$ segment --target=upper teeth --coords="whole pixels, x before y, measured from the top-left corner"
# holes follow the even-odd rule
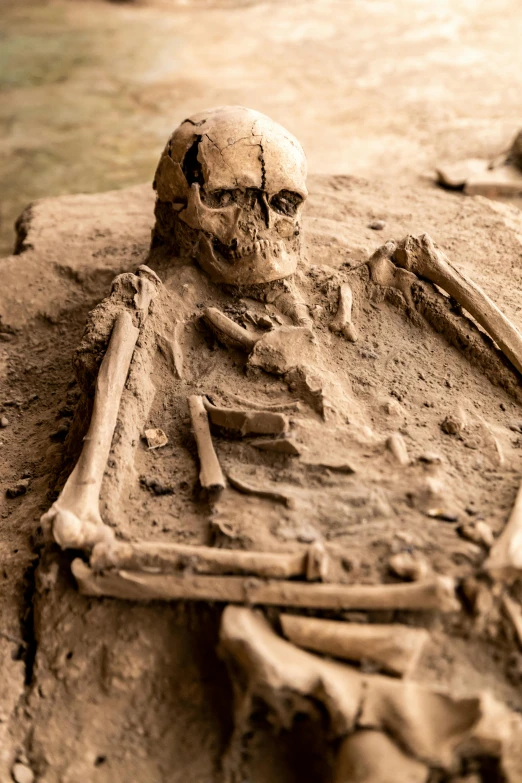
[[[255,252],[264,254],[269,252],[278,254],[280,251],[280,242],[274,242],[264,239],[259,239],[250,244],[243,245],[229,252],[230,257],[236,259],[255,253]]]

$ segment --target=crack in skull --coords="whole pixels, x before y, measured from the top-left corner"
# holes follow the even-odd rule
[[[262,114],[240,107],[220,107],[185,120],[171,136],[157,168],[154,185],[157,193],[156,220],[152,242],[170,246],[175,254],[192,256],[215,282],[236,285],[262,284],[287,277],[295,272],[302,250],[300,222],[302,206],[306,198],[306,160],[299,142],[284,129]]]

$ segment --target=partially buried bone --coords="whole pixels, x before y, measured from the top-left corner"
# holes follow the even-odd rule
[[[288,429],[288,418],[280,413],[269,411],[249,411],[237,409],[218,407],[205,400],[204,403],[211,423],[217,426],[239,432],[242,436],[250,434],[281,435]]]
[[[487,332],[518,371],[522,373],[522,336],[514,325],[479,287],[470,279],[456,269],[442,252],[437,249],[429,236],[425,234],[418,237],[408,235],[397,247],[394,258],[398,266],[430,281],[441,288],[460,304]]]
[[[236,475],[229,472],[227,476],[230,486],[243,494],[256,496],[270,500],[291,507],[293,504],[293,498],[289,495],[283,493],[279,491],[263,485],[248,483],[241,479]]]
[[[251,332],[236,323],[218,309],[213,307],[209,307],[204,310],[203,317],[219,339],[226,344],[250,353],[260,336],[254,337]]]
[[[114,541],[108,543],[103,542],[94,547],[90,560],[91,567],[96,572],[112,569],[173,573],[184,571],[199,574],[242,574],[270,578],[286,578],[306,575],[311,552],[285,553],[276,553],[236,550],[204,546],[173,543],[139,542],[130,543]]]
[[[330,322],[329,327],[331,331],[342,334],[347,339],[352,342],[356,342],[358,338],[357,330],[352,322],[352,311],[353,297],[351,287],[345,283],[339,287],[338,309],[335,318]]]
[[[405,754],[384,732],[372,730],[358,730],[342,741],[337,755],[333,779],[333,783],[426,783],[429,773],[429,768],[421,762]]]
[[[413,670],[429,637],[428,631],[397,624],[387,625],[341,622],[283,614],[280,619],[284,635],[291,641],[301,647],[330,655],[339,658],[355,661],[367,660],[377,663],[380,667],[393,674],[406,675]]]
[[[133,324],[132,317],[128,311],[122,311],[116,318],[108,347],[97,376],[93,410],[90,424],[79,459],[57,500],[42,518],[42,524],[50,526],[56,542],[63,548],[90,548],[98,541],[113,538],[113,531],[103,523],[99,509],[100,491],[118,415],[121,397],[126,381],[139,331]]]
[[[494,578],[501,581],[512,582],[519,578],[522,571],[522,484],[518,491],[514,506],[509,519],[503,531],[491,549],[489,556],[484,565],[485,570]]]
[[[410,462],[406,444],[403,437],[400,433],[394,433],[388,437],[386,441],[386,445],[389,450],[396,460],[401,466],[406,467]]]
[[[71,567],[81,593],[94,596],[105,596],[130,600],[182,600],[213,601],[248,604],[290,606],[318,609],[406,610],[413,611],[436,610],[442,612],[456,611],[461,607],[455,597],[453,580],[440,576],[426,581],[400,585],[353,585],[309,583],[297,581],[265,581],[251,577],[233,576],[208,576],[193,574],[177,575],[173,574],[139,573],[121,569],[97,574],[80,559],[75,559]]]
[[[211,492],[221,492],[225,486],[225,479],[212,442],[207,412],[205,408],[203,397],[193,394],[189,399],[189,407],[193,430],[197,446],[200,463],[200,483],[203,488]]]
[[[326,660],[299,649],[277,636],[262,615],[246,608],[228,606],[223,613],[220,635],[220,653],[229,665],[236,691],[236,703],[239,708],[238,718],[244,725],[236,726],[235,739],[248,729],[248,711],[254,697],[261,699],[269,708],[276,728],[290,728],[296,715],[308,712],[312,716],[318,716],[316,702],[321,703],[329,715],[332,735],[340,737],[360,727],[385,732],[407,754],[425,763],[448,770],[453,768],[460,754],[502,756],[504,748],[520,730],[520,719],[505,706],[486,693],[468,697],[458,697],[449,692],[428,685],[377,675],[364,674],[345,664]]]

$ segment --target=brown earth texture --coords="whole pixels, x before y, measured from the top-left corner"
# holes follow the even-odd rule
[[[2,575],[0,649],[2,654],[0,776],[9,781],[15,760],[31,769],[38,781],[218,781],[234,721],[232,682],[217,649],[222,602],[138,603],[80,596],[69,566],[74,556],[45,541],[38,520],[56,498],[78,452],[86,374],[93,371],[83,334],[89,311],[109,294],[113,277],[146,262],[158,271],[164,285],[149,320],[157,328],[182,312],[188,319],[181,341],[187,367],[183,381],[175,378],[159,354],[152,356],[150,402],[138,427],[161,427],[170,439],[167,447],[149,452],[141,440],[134,445],[132,470],[121,477],[121,446],[115,441],[102,488],[102,514],[120,538],[200,544],[278,552],[297,551],[320,540],[332,558],[334,583],[399,583],[388,567],[393,556],[405,552],[458,582],[460,610],[453,612],[318,612],[333,619],[406,624],[429,630],[429,641],[410,678],[446,688],[460,697],[486,689],[516,712],[521,709],[522,659],[511,623],[501,608],[501,592],[481,573],[489,544],[463,536],[463,528],[484,521],[496,537],[502,530],[512,509],[521,473],[520,377],[470,319],[435,288],[424,291],[448,316],[438,321],[428,306],[412,311],[399,294],[389,297],[371,288],[365,261],[384,241],[427,232],[460,270],[482,287],[515,324],[520,324],[522,217],[516,207],[425,188],[416,189],[340,176],[310,178],[304,221],[306,248],[298,283],[313,315],[316,372],[324,381],[328,411],[321,411],[301,386],[246,364],[245,355],[216,341],[201,324],[201,307],[217,305],[239,324],[252,328],[253,301],[221,292],[194,264],[148,255],[155,197],[149,185],[101,194],[44,199],[31,205],[19,219],[17,253],[2,260],[3,284],[0,294],[2,367]],[[216,453],[229,476],[291,496],[291,504],[243,494],[230,485],[212,509],[197,490],[198,464],[186,397],[206,393],[216,405],[238,406],[238,399],[262,406],[300,402],[289,418],[300,455],[278,455],[257,449],[249,440],[215,434]],[[259,781],[329,780],[333,745],[308,717],[276,733],[263,706],[258,708],[236,779]],[[518,781],[519,760],[508,760],[502,770],[474,754],[457,770],[431,769],[429,781]],[[337,307],[337,285],[348,278],[354,291],[353,320],[360,336],[354,344],[327,329]],[[393,433],[401,434],[409,455],[408,464],[400,465],[385,444]],[[151,492],[152,482],[170,486],[168,495]],[[277,629],[279,610],[275,606],[266,614]],[[377,218],[386,224],[379,232],[369,227]],[[521,599],[515,583],[510,596]]]

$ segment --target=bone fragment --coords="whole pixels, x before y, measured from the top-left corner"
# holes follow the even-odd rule
[[[231,486],[238,491],[244,494],[251,495],[274,501],[275,502],[280,503],[289,507],[293,504],[293,500],[290,496],[264,486],[260,486],[245,482],[230,472],[226,475]]]
[[[503,531],[491,549],[489,556],[484,565],[485,570],[495,579],[502,581],[511,582],[519,578],[522,568],[522,484],[518,491],[514,506],[509,519]]]
[[[470,279],[455,268],[441,251],[436,249],[430,237],[426,234],[419,237],[407,236],[397,247],[395,258],[397,265],[429,280],[441,288],[466,309],[498,345],[502,351],[518,371],[522,374],[522,335],[512,323],[482,290]]]
[[[426,560],[417,554],[406,552],[399,552],[391,557],[389,561],[389,567],[392,572],[401,578],[416,581],[426,579],[429,575],[430,571],[430,567]]]
[[[280,435],[286,432],[288,428],[288,419],[283,414],[269,411],[248,411],[214,406],[208,400],[204,400],[204,404],[207,411],[210,422],[215,425],[224,428],[237,431],[243,436],[250,434]]]
[[[404,467],[409,465],[410,461],[406,444],[403,437],[400,433],[393,433],[386,439],[386,446],[399,464]]]
[[[369,660],[378,664],[387,671],[399,675],[408,675],[415,667],[429,636],[428,631],[397,624],[383,625],[334,621],[284,614],[280,618],[284,635],[292,642],[299,646],[335,657],[354,661]]]
[[[93,410],[90,424],[79,459],[57,500],[42,518],[42,525],[49,525],[56,542],[63,548],[89,548],[99,541],[107,540],[113,537],[113,531],[103,523],[99,509],[100,490],[117,420],[121,396],[125,385],[139,331],[133,324],[130,312],[122,311],[116,318],[108,347],[97,376]]]
[[[207,412],[204,405],[204,398],[193,394],[189,399],[189,409],[200,462],[200,483],[203,488],[211,492],[221,492],[225,486],[225,479],[212,442]]]
[[[511,622],[515,631],[519,647],[522,647],[522,607],[508,595],[504,594],[502,598],[502,605],[505,613]]]
[[[253,447],[263,451],[268,451],[276,453],[294,456],[299,456],[301,452],[298,445],[292,438],[286,437],[280,437],[273,439],[267,439],[263,438],[251,440],[249,443]]]
[[[94,547],[90,560],[90,566],[96,572],[114,569],[168,573],[178,573],[182,571],[189,573],[218,575],[233,574],[254,575],[260,577],[282,579],[307,574],[310,553],[278,553],[247,551],[204,546],[173,543],[139,542],[130,543],[114,541],[109,544],[101,543]]]
[[[163,447],[168,444],[168,438],[162,429],[158,428],[151,428],[144,431],[143,435],[146,441],[148,450],[154,450]]]
[[[283,402],[268,403],[251,401],[240,396],[229,392],[227,396],[231,398],[243,407],[250,408],[256,410],[264,410],[274,412],[288,413],[289,412],[297,412],[302,409],[302,405],[299,401],[287,403]]]
[[[363,674],[346,664],[326,660],[300,649],[278,637],[260,614],[244,607],[228,606],[223,613],[220,634],[220,651],[230,668],[238,692],[241,687],[251,697],[261,698],[271,711],[276,728],[290,728],[296,714],[302,714],[308,709],[311,716],[318,716],[314,704],[318,702],[329,712],[332,736],[342,736],[358,728],[383,731],[408,754],[430,765],[451,769],[460,753],[501,756],[506,745],[520,735],[520,719],[487,693],[464,697],[421,683],[378,675]],[[399,779],[393,783],[404,783]]]
[[[181,324],[176,324],[173,339],[162,334],[157,333],[156,337],[158,347],[174,377],[179,380],[183,380],[184,376],[183,369],[184,360],[183,355],[177,334],[178,328]]]
[[[249,352],[253,349],[259,337],[255,337],[247,330],[236,323],[218,309],[213,307],[207,307],[203,313],[203,317],[221,341],[233,347],[239,348],[244,351]]]
[[[372,730],[358,730],[342,741],[337,754],[333,779],[333,783],[427,783],[429,772],[429,768],[421,762],[405,754],[384,732]]]
[[[318,580],[324,582],[328,581],[328,577],[330,565],[329,556],[323,543],[319,541],[314,541],[309,545],[308,554],[306,576],[308,581],[314,581]]]
[[[139,573],[123,570],[96,574],[82,561],[77,559],[73,561],[72,570],[81,592],[88,595],[107,596],[131,600],[194,600],[266,605],[292,606],[317,609],[407,610],[414,611],[437,610],[443,612],[454,611],[460,608],[460,604],[455,600],[453,581],[445,577],[439,577],[429,580],[403,585],[354,585],[309,583],[293,581],[270,581],[238,576],[211,576],[187,574],[182,575]]]
[[[356,342],[358,338],[357,330],[352,321],[352,312],[353,296],[351,287],[346,283],[339,286],[338,310],[336,315],[329,325],[331,331],[342,334],[345,338],[352,342]]]

